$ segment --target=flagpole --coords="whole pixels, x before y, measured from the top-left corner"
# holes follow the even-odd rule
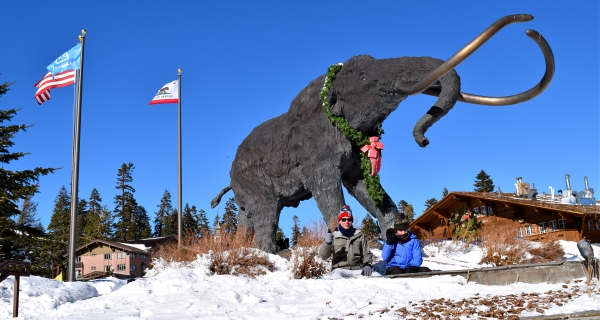
[[[76,99],[75,97],[76,107],[76,112],[74,128],[73,143],[72,168],[71,197],[71,209],[68,251],[68,276],[67,281],[72,282],[76,281],[75,275],[76,247],[76,235],[78,203],[78,192],[79,158],[80,134],[81,111],[82,91],[83,78],[84,56],[84,47],[86,30],[82,30],[82,33],[79,38],[81,44],[80,67],[77,72]]]
[[[182,217],[183,213],[182,200],[182,158],[181,160],[182,153],[181,120],[181,75],[182,69],[178,69],[178,248],[181,249],[182,247]]]

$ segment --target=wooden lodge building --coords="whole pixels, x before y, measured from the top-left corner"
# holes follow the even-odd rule
[[[456,192],[451,192],[409,224],[411,231],[421,239],[432,238],[451,238],[454,227],[452,220],[460,209],[467,209],[485,224],[492,223],[506,222],[514,225],[522,237],[529,240],[539,240],[550,234],[557,236],[559,240],[576,241],[586,238],[595,243],[600,242],[600,206],[593,197],[593,203],[588,205],[562,203],[560,199],[549,195],[545,195],[530,197],[510,193]]]
[[[76,249],[75,275],[77,280],[89,280],[97,278],[104,277],[108,272],[112,272],[112,276],[119,278],[131,278],[142,277],[146,269],[151,267],[152,256],[158,247],[175,240],[174,235],[165,237],[142,239],[128,241],[123,243],[97,239],[86,244]]]

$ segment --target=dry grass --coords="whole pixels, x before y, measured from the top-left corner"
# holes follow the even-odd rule
[[[186,233],[182,241],[182,249],[179,250],[177,242],[173,242],[162,247],[154,254],[158,258],[162,258],[167,261],[182,262],[191,262],[197,259],[198,256],[208,254],[210,258],[209,270],[216,274],[244,275],[253,278],[259,275],[266,274],[266,271],[274,271],[274,265],[268,258],[268,253],[257,249],[254,243],[254,235],[249,232],[244,228],[239,228],[235,234],[224,233],[219,235],[212,235],[201,238],[192,233]]]
[[[290,270],[294,279],[317,278],[330,271],[330,263],[327,261],[323,261],[318,255],[319,247],[323,241],[324,237],[328,230],[328,228],[323,222],[312,222],[312,227],[306,228],[306,232],[299,237],[298,244],[291,249],[290,264]]]
[[[484,254],[479,264],[490,264],[494,266],[500,266],[517,264],[536,263],[556,261],[561,261],[564,255],[564,251],[558,242],[556,238],[549,235],[539,242],[534,244],[519,237],[517,228],[510,224],[496,224],[492,225],[484,225],[481,230],[481,243]]]

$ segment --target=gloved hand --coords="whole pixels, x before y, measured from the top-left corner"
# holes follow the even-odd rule
[[[326,234],[324,239],[325,243],[330,244],[332,244],[333,240],[333,235],[332,233],[328,233]]]
[[[415,273],[419,272],[420,268],[421,267],[411,266],[410,265],[409,272],[410,273]]]
[[[394,229],[390,228],[389,227],[386,231],[386,242],[388,245],[392,245],[398,242],[397,237]]]
[[[367,277],[372,275],[373,269],[369,264],[365,264],[363,267],[362,274],[363,276],[367,276]]]

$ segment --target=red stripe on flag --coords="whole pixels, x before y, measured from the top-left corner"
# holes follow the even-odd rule
[[[159,104],[174,103],[178,103],[178,99],[165,99],[161,100],[153,100],[148,104],[150,105]]]
[[[50,89],[59,88],[74,84],[75,80],[75,70],[69,70],[58,74],[56,74],[53,79],[50,71],[39,81],[34,85],[38,89],[34,95],[37,102],[40,106],[44,102],[50,99]]]

